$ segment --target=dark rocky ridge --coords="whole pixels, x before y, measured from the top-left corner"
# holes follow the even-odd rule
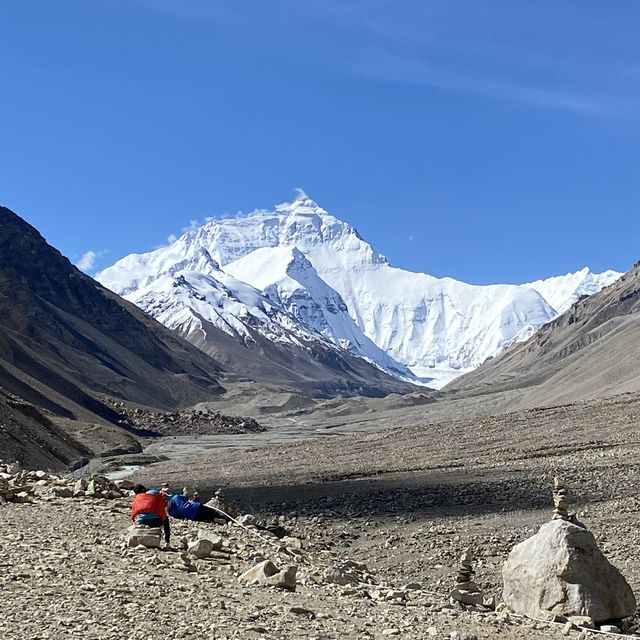
[[[259,424],[255,419],[237,416],[230,416],[204,408],[198,409],[194,408],[168,412],[152,411],[138,407],[132,408],[121,402],[116,402],[112,404],[121,416],[120,423],[134,429],[148,436],[207,435],[227,434],[229,435],[265,432],[266,428]]]
[[[16,397],[0,391],[0,440],[3,456],[10,460],[19,460],[24,464],[31,467],[55,468],[81,458],[85,458],[91,455],[91,451],[63,429],[58,426],[41,411],[32,405]]]
[[[116,423],[121,418],[113,408],[96,397],[96,392],[159,409],[171,409],[214,398],[224,391],[218,381],[222,373],[220,364],[78,270],[31,226],[7,208],[0,207],[0,387],[55,416],[92,423]],[[42,462],[65,464],[76,454],[87,450],[84,445],[64,443],[58,432],[50,429],[46,439],[40,443],[35,434],[46,429],[42,423],[30,419],[30,426],[18,443],[12,442],[13,456],[25,461],[35,457],[39,448],[47,450]],[[2,424],[10,424],[16,411],[5,404],[0,408]],[[4,446],[10,439],[7,431],[1,431],[0,446]]]
[[[54,248],[50,247],[37,231],[8,209],[0,208],[0,354],[3,369],[0,384],[10,387],[15,376],[10,366],[58,391],[93,412],[112,417],[109,409],[84,393],[84,387],[116,395],[132,401],[167,408],[220,393],[222,389],[218,382],[221,372],[220,365],[175,336],[161,325],[78,270]]]

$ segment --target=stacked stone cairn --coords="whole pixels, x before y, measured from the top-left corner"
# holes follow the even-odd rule
[[[465,549],[459,560],[458,572],[454,589],[450,593],[450,600],[451,604],[459,603],[465,605],[471,605],[473,606],[482,605],[484,601],[484,596],[473,579],[475,572],[472,564],[473,558],[470,549]]]
[[[553,498],[554,506],[553,519],[571,520],[568,511],[568,494],[563,481],[560,477],[556,476],[553,481]]]
[[[225,513],[234,518],[236,518],[240,515],[239,512],[226,502],[224,494],[222,489],[218,489],[215,493],[213,497],[205,505],[219,510]]]

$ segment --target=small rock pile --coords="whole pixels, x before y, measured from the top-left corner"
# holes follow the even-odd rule
[[[484,601],[484,596],[473,579],[475,572],[473,568],[471,551],[467,547],[464,551],[459,560],[458,574],[456,578],[456,583],[455,587],[450,594],[450,600],[453,605],[457,602],[467,605],[482,605]]]
[[[71,477],[51,473],[41,470],[25,470],[19,462],[5,463],[0,460],[0,503],[13,502],[32,503],[36,497],[50,497],[67,498],[87,496],[93,498],[116,499],[124,497],[132,486],[131,482],[125,480],[113,482],[102,476],[94,475],[87,479],[76,480]]]
[[[341,586],[358,586],[362,584],[369,585],[378,583],[374,576],[370,573],[366,564],[350,560],[335,559],[322,573],[322,581],[326,583]]]
[[[554,485],[553,490],[553,498],[554,506],[553,519],[558,519],[569,520],[567,491],[561,478],[556,476],[553,481]]]
[[[266,428],[261,425],[253,418],[226,415],[206,408],[194,408],[180,411],[166,412],[152,411],[140,408],[131,408],[120,402],[114,402],[113,406],[122,416],[120,423],[151,431],[159,435],[205,435],[255,433],[266,431]]]
[[[236,509],[225,500],[223,489],[218,489],[214,494],[214,495],[205,505],[219,510],[236,519],[240,514]],[[249,524],[255,524],[255,522],[251,523],[243,522],[242,524],[248,525]]]
[[[195,541],[188,543],[187,553],[199,559],[203,559],[211,556],[214,551],[222,551],[224,544],[223,537],[209,530],[202,529],[198,531],[197,538]]]

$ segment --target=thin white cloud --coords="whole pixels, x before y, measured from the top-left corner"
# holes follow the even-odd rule
[[[198,219],[192,219],[189,221],[189,225],[182,228],[182,233],[186,233],[189,231],[196,229],[200,226],[200,223]]]
[[[105,250],[97,251],[89,250],[85,252],[75,264],[77,268],[86,273],[91,272],[94,268],[97,259],[108,252]]]
[[[559,109],[593,115],[606,115],[616,107],[623,107],[622,103],[617,105],[612,100],[582,95],[568,91],[550,88],[531,86],[505,80],[478,75],[472,76],[459,71],[437,66],[416,58],[395,56],[385,56],[371,62],[354,65],[354,71],[373,79],[397,83],[423,86],[455,92],[478,95],[501,100],[516,101],[551,109]]]
[[[91,250],[89,250],[82,255],[80,259],[76,262],[76,266],[82,271],[86,272],[91,270],[93,268],[97,255],[97,253]]]
[[[180,235],[184,234],[199,228],[202,224],[199,219],[194,218],[189,220],[189,224],[181,229]],[[157,249],[165,247],[174,243],[179,239],[179,235],[175,233],[172,233],[167,236],[166,243],[154,246],[154,249]],[[204,222],[209,222],[215,219],[210,216],[204,217]]]

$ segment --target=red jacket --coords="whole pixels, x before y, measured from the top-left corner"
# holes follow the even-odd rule
[[[163,494],[159,493],[140,493],[135,495],[131,508],[131,519],[135,519],[136,516],[142,513],[153,513],[163,520],[167,518],[165,507]]]

